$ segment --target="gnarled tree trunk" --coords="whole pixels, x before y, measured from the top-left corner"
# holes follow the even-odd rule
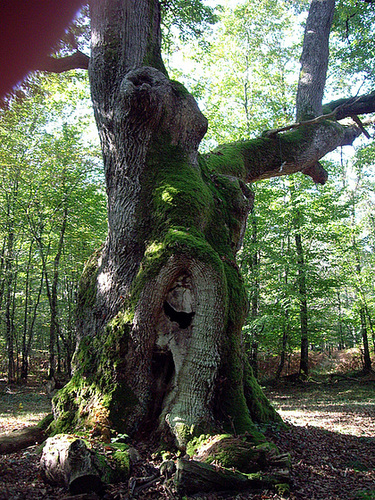
[[[198,146],[207,129],[207,122],[193,98],[182,85],[169,80],[160,56],[160,6],[157,0],[94,0],[92,4],[92,55],[89,68],[94,109],[103,151],[108,201],[108,236],[102,251],[93,256],[82,277],[78,307],[79,344],[75,356],[75,375],[55,399],[55,430],[63,430],[86,421],[107,433],[112,429],[134,433],[153,431],[172,437],[182,450],[192,436],[225,428],[234,433],[257,432],[253,422],[280,421],[278,416],[262,393],[243,354],[241,332],[248,306],[244,285],[235,260],[253,198],[247,184],[260,179],[302,171],[318,182],[324,182],[327,176],[317,160],[338,146],[350,143],[360,134],[356,128],[343,127],[334,120],[320,121],[283,134],[273,133],[255,140],[225,145],[206,156],[198,155]]]

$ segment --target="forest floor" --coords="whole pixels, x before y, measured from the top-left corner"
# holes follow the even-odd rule
[[[261,429],[269,439],[274,441],[282,452],[287,451],[292,455],[292,480],[290,500],[375,500],[375,381],[365,380],[344,379],[333,382],[318,381],[298,384],[289,383],[266,387],[265,391],[287,424],[284,430],[268,428]],[[92,496],[70,497],[66,491],[43,484],[38,474],[39,452],[35,445],[21,452],[0,456],[0,500],[69,499],[93,499],[98,497]],[[41,386],[5,386],[0,395],[0,433],[9,432],[38,422],[51,410],[50,400]],[[251,492],[252,493],[196,495],[188,498],[211,500],[231,499],[276,500],[283,498],[271,491]],[[156,485],[138,495],[140,499],[169,499],[173,497],[160,486]],[[116,500],[130,498],[127,493],[127,483],[110,487],[105,498]],[[139,447],[143,457],[147,454],[146,445]],[[133,474],[143,473],[137,466]]]

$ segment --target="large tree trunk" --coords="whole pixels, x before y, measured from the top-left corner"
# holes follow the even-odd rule
[[[207,129],[207,121],[183,86],[167,79],[160,57],[159,3],[150,0],[106,2],[101,0],[92,3],[92,55],[89,69],[95,114],[102,144],[108,196],[108,237],[99,258],[94,257],[81,283],[78,321],[80,345],[75,357],[76,366],[81,369],[64,392],[82,390],[82,373],[107,396],[104,413],[113,426],[131,432],[156,429],[162,434],[173,435],[178,445],[182,448],[193,435],[225,426],[238,433],[255,430],[246,399],[261,391],[248,369],[244,378],[244,362],[241,345],[241,329],[248,307],[244,286],[235,259],[253,197],[242,181],[210,171],[208,162],[198,156],[198,146]],[[257,420],[280,419],[261,394],[250,406]],[[61,418],[68,408],[73,412],[72,400],[61,397],[54,406]],[[133,50],[134,40],[146,41]]]
[[[253,197],[246,183],[260,179],[303,171],[317,182],[324,182],[326,178],[317,160],[337,146],[350,143],[358,136],[357,128],[345,128],[333,121],[320,122],[282,135],[275,133],[262,138],[223,146],[205,157],[198,155],[198,146],[207,129],[207,122],[193,98],[182,85],[169,80],[160,56],[160,6],[158,0],[94,0],[91,5],[92,25],[92,55],[89,68],[93,105],[102,146],[108,199],[108,235],[102,251],[92,257],[82,277],[78,303],[78,322],[79,345],[74,357],[75,371],[73,378],[54,401],[57,431],[88,421],[106,434],[112,429],[134,433],[154,431],[173,438],[182,450],[192,436],[224,428],[234,433],[257,432],[253,422],[279,421],[279,417],[263,395],[243,354],[241,329],[248,307],[245,290],[235,257],[241,243]]]

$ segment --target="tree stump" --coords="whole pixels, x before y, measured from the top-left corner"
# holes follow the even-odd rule
[[[103,490],[102,475],[102,471],[95,453],[88,449],[83,440],[74,437],[70,435],[61,434],[50,438],[46,441],[41,458],[40,465],[42,478],[47,482],[53,485],[57,485],[67,487],[72,494],[79,494],[93,492],[99,493]]]

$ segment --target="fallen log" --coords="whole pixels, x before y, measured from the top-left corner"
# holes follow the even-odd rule
[[[60,434],[53,437],[48,438],[44,447],[40,462],[40,470],[42,478],[50,484],[66,487],[74,495],[93,492],[101,494],[103,488],[102,478],[103,472],[103,464],[99,464],[98,459],[93,451],[87,448],[83,440],[67,434]]]
[[[53,415],[47,415],[40,423],[35,426],[31,426],[0,435],[0,455],[14,453],[33,445],[36,444],[42,443],[46,437],[46,430],[53,419]]]
[[[227,491],[238,491],[252,488],[257,489],[279,484],[289,483],[290,479],[290,475],[289,470],[285,469],[274,470],[270,473],[260,472],[245,474],[202,462],[180,458],[177,462],[177,468],[175,476],[175,485],[179,494],[192,494],[200,492]]]
[[[8,454],[12,453],[17,452],[32,445],[40,443],[45,439],[45,431],[38,426],[34,426],[14,431],[0,436],[0,454]]]

